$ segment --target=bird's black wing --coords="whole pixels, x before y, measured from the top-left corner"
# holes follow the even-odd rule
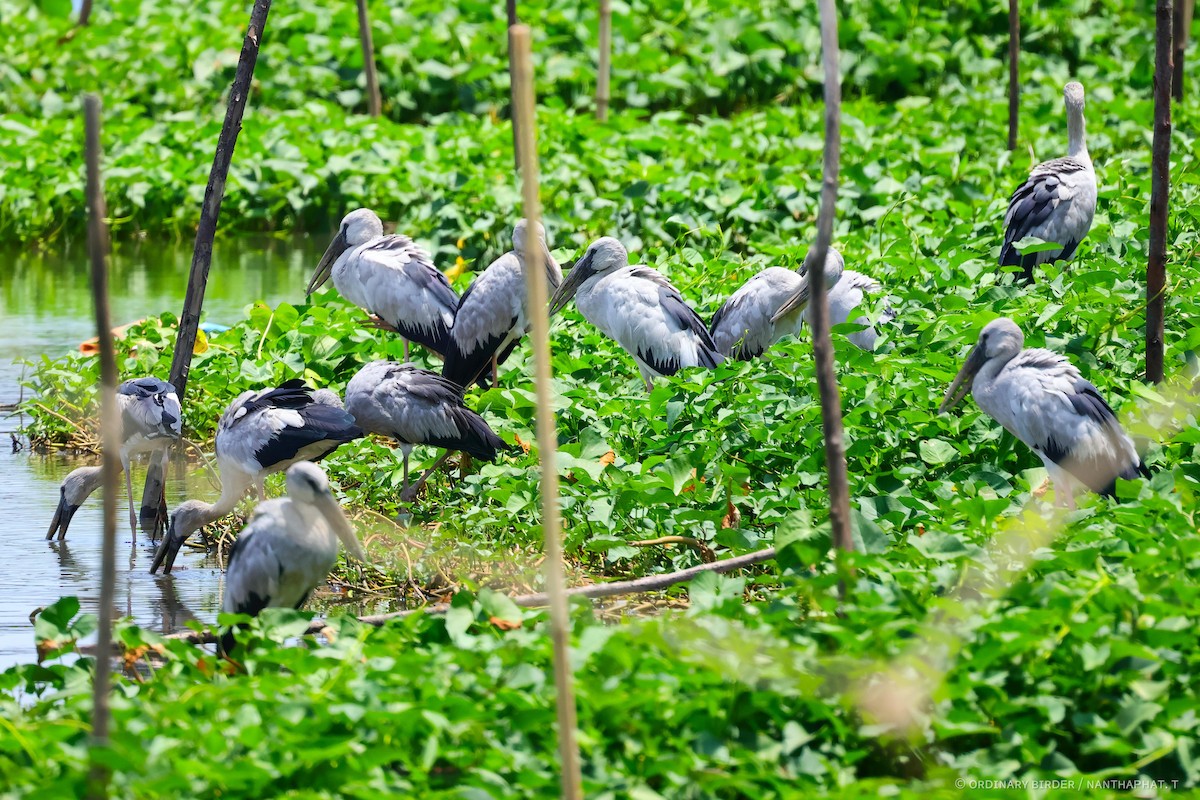
[[[1060,158],[1041,164],[1012,195],[1006,217],[1007,228],[999,262],[1000,266],[1021,266],[1031,271],[1037,254],[1022,255],[1014,245],[1049,219],[1062,199],[1060,192],[1062,176],[1087,169],[1084,165],[1072,158]],[[1076,241],[1058,242],[1064,248],[1059,258],[1067,258],[1080,243]]]
[[[310,401],[307,406],[297,409],[302,419],[301,427],[289,426],[281,429],[264,444],[255,451],[255,459],[265,467],[283,463],[294,459],[307,447],[324,443],[323,451],[309,457],[314,461],[320,460],[342,444],[364,436],[363,432],[351,415],[341,408],[315,403]]]
[[[660,293],[663,308],[667,314],[674,318],[681,327],[694,333],[699,340],[698,347],[700,366],[711,368],[722,362],[723,358],[716,348],[709,330],[694,309],[686,303],[674,287],[663,289]]]

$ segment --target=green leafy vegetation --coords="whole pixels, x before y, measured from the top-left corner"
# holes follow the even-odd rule
[[[576,604],[572,630],[587,793],[600,798],[781,797],[816,788],[851,796],[952,791],[957,777],[1200,781],[1196,733],[1200,545],[1194,516],[1200,472],[1195,412],[1141,381],[1149,169],[1148,18],[1108,2],[1038,6],[1025,19],[1022,150],[1005,152],[1004,23],[998,5],[848,2],[841,36],[847,75],[837,242],[849,265],[883,281],[899,314],[874,354],[856,350],[835,330],[858,552],[836,561],[830,554],[818,403],[808,340],[782,342],[757,361],[660,381],[647,398],[629,357],[569,309],[553,328],[567,554],[577,581],[660,573],[700,563],[697,549],[637,546],[660,536],[691,536],[723,557],[777,545],[778,561],[735,577],[705,577],[669,594],[680,608],[646,616]],[[274,613],[253,624],[239,671],[194,647],[127,626],[118,635],[137,673],[117,681],[110,763],[121,796],[261,796],[281,785],[304,787],[309,796],[549,797],[557,794],[550,646],[542,613],[519,611],[499,593],[535,582],[540,533],[533,399],[527,350],[517,350],[495,388],[467,399],[515,449],[497,463],[435,478],[414,507],[412,536],[431,545],[411,559],[374,542],[371,557],[421,584],[462,587],[445,617],[417,614],[375,630],[335,616],[333,643],[294,642],[303,617]],[[598,234],[619,235],[639,260],[665,271],[707,319],[740,282],[768,264],[798,265],[811,240],[820,170],[821,108],[812,95],[817,49],[812,5],[711,3],[616,7],[618,113],[604,126],[588,117],[592,10],[524,9],[539,33],[540,149],[550,239],[565,262]],[[222,229],[320,229],[354,206],[369,205],[427,243],[445,269],[462,259],[457,288],[504,249],[518,207],[504,99],[507,79],[494,8],[464,3],[375,10],[388,120],[362,118],[353,9],[277,8],[265,49],[223,212]],[[207,32],[242,27],[246,9],[219,2],[198,10],[117,2],[62,46],[76,54],[105,43],[109,66],[43,55],[69,23],[0,1],[17,32],[5,43],[1,159],[24,165],[0,191],[0,236],[76,236],[83,224],[74,94],[124,64],[131,79],[108,94],[106,175],[117,231],[186,231],[194,222],[236,48]],[[951,417],[934,413],[943,391],[984,322],[1001,314],[1018,321],[1030,344],[1066,352],[1128,422],[1155,477],[1119,485],[1117,501],[1091,497],[1056,530],[1024,511],[1045,476],[1038,460],[968,402]],[[360,313],[325,291],[306,303],[299,285],[293,303],[255,306],[193,361],[185,420],[190,438],[209,440],[223,406],[241,391],[299,376],[339,391],[363,362],[401,355],[400,342],[359,326]],[[0,673],[0,795],[79,795],[86,772],[90,661],[62,657],[93,624],[67,599],[38,618],[43,662]],[[1088,86],[1089,143],[1101,187],[1096,223],[1072,264],[1041,268],[1032,288],[994,268],[1007,196],[1033,163],[1065,149],[1060,86],[1070,74]],[[1167,371],[1181,377],[1200,341],[1196,256],[1200,243],[1194,92],[1175,111],[1167,332]],[[29,434],[36,442],[66,444],[92,414],[95,361],[76,355],[34,364]],[[399,508],[400,459],[377,441],[343,447],[325,463],[349,506],[394,515]],[[122,375],[167,374],[176,319],[166,313],[136,326],[118,343]],[[156,36],[127,43],[117,29],[133,17]]]

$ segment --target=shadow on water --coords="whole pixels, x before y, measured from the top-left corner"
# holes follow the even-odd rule
[[[1,574],[9,590],[0,594],[0,669],[35,657],[30,613],[67,595],[79,596],[83,612],[96,613],[98,604],[102,506],[98,493],[78,510],[65,542],[47,542],[44,537],[59,497],[58,485],[71,469],[97,461],[50,454],[10,453],[6,434],[0,452],[0,505],[6,512],[0,531],[7,549]],[[86,253],[81,245],[56,253],[0,248],[4,278],[0,285],[0,405],[17,401],[22,367],[12,360],[63,355],[94,335]],[[224,581],[214,557],[185,548],[170,579],[148,574],[155,546],[140,534],[130,563],[131,534],[123,523],[126,500],[122,489],[118,515],[116,611],[150,630],[172,633],[192,619],[215,620]],[[220,241],[216,247],[205,307],[205,321],[230,324],[244,317],[244,308],[257,300],[302,302],[306,282],[326,242],[307,238],[288,240],[254,237]],[[122,324],[165,311],[180,313],[191,259],[191,242],[162,244],[135,242],[118,244],[112,253],[110,286],[114,324]],[[170,507],[187,496],[213,500],[218,492],[200,470],[187,474],[180,460],[170,473],[167,492]],[[15,415],[0,415],[0,435],[15,431],[21,423]],[[135,467],[135,492],[144,473],[141,465]]]

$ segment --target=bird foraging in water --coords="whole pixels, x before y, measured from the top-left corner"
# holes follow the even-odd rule
[[[181,503],[172,514],[168,532],[156,553],[150,572],[154,573],[160,564],[165,564],[164,572],[169,574],[182,543],[193,533],[230,513],[249,487],[256,486],[260,500],[265,498],[263,483],[267,476],[284,470],[298,462],[320,460],[344,443],[361,437],[363,432],[331,391],[311,391],[301,379],[292,379],[273,389],[245,392],[231,403],[220,419],[216,438],[216,459],[222,482],[221,495],[214,504],[192,499]]]
[[[702,320],[665,276],[648,266],[628,265],[628,252],[619,241],[611,237],[602,237],[591,244],[583,256],[577,261],[551,299],[550,315],[557,313],[574,297],[580,312],[585,318],[622,347],[635,359],[648,392],[653,389],[653,377],[671,375],[686,367],[713,368],[724,360]]]
[[[346,393],[346,409],[364,431],[391,438],[398,442],[403,453],[403,486],[401,498],[405,503],[414,499],[431,474],[455,451],[462,451],[475,458],[490,462],[495,461],[500,450],[508,449],[506,443],[495,434],[479,414],[466,407],[463,400],[463,387],[436,373],[406,364],[382,360],[367,364],[348,383]],[[409,458],[413,445],[427,444],[448,450],[413,485],[409,485]]]
[[[1024,337],[1016,323],[1003,317],[984,326],[978,341],[946,393],[938,413],[946,412],[970,392],[982,410],[1040,456],[1056,488],[1057,500],[1074,508],[1073,485],[1077,482],[1098,493],[1112,497],[1117,477],[1131,481],[1139,474],[1148,475],[1131,440],[1104,399],[1065,357],[1044,349],[1023,349]]]
[[[1038,264],[1070,259],[1091,227],[1097,203],[1097,180],[1085,139],[1085,93],[1082,84],[1072,81],[1064,87],[1068,132],[1068,156],[1047,161],[1035,166],[1029,177],[1012,195],[1005,218],[1006,232],[999,260],[999,266],[1020,266],[1026,283],[1033,281],[1033,269]],[[1026,237],[1034,237],[1061,247],[1022,255],[1015,244]]]
[[[311,592],[324,581],[335,564],[340,540],[350,555],[362,563],[367,556],[331,490],[326,474],[316,463],[300,462],[287,469],[287,496],[260,503],[230,549],[222,606],[222,612],[255,615],[267,607],[299,608],[306,602]],[[222,651],[228,652],[235,642],[232,629],[221,638]]]
[[[175,386],[152,376],[125,381],[117,387],[116,398],[122,421],[120,460],[126,479],[131,531],[136,537],[137,521],[134,505],[130,467],[133,455],[160,451],[164,475],[171,445],[180,438],[182,429],[181,409]],[[77,468],[69,474],[60,486],[60,499],[46,537],[63,539],[73,516],[82,504],[102,483],[102,469],[99,465]]]
[[[358,209],[344,216],[336,235],[322,256],[306,290],[309,296],[332,277],[335,288],[346,299],[373,315],[372,326],[398,333],[404,340],[404,355],[407,360],[409,341],[418,342],[438,354],[444,354],[459,300],[448,280],[433,264],[431,257],[408,237],[400,234],[384,235],[381,219],[370,209]]]
[[[498,258],[475,280],[461,297],[448,340],[442,375],[461,386],[468,387],[477,380],[483,385],[485,371],[490,361],[494,383],[499,363],[503,363],[530,326],[525,278],[526,249],[529,245],[526,220],[520,219],[512,232],[513,249]],[[546,243],[544,227],[538,222],[535,240],[532,245],[541,249],[541,259],[549,287],[556,290],[562,281],[562,270],[552,256]]]

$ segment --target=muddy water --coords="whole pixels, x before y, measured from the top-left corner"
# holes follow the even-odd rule
[[[0,669],[35,657],[30,613],[66,595],[78,595],[85,613],[98,610],[101,533],[101,506],[98,493],[76,513],[65,543],[47,542],[44,537],[58,500],[58,484],[71,469],[94,461],[10,451],[10,435],[21,424],[18,416],[0,411],[0,505],[5,511],[0,527],[5,555],[0,570]],[[55,253],[0,249],[0,404],[13,404],[21,396],[20,379],[25,368],[13,361],[65,354],[94,334],[86,255],[81,246]],[[127,510],[118,513],[116,611],[155,631],[172,632],[193,618],[214,620],[223,587],[221,574],[212,558],[185,548],[170,579],[147,574],[154,546],[141,536],[134,547],[127,526]],[[302,300],[307,279],[325,243],[311,239],[281,240],[247,238],[218,243],[207,294],[205,321],[228,324],[243,318],[245,306],[255,301]],[[141,242],[116,246],[111,261],[112,317],[117,325],[165,311],[181,310],[191,252],[190,242],[164,245]],[[176,465],[168,479],[168,503],[172,506],[184,497],[216,498],[217,490],[199,473],[190,475]],[[139,495],[142,466],[135,468],[135,492]]]

